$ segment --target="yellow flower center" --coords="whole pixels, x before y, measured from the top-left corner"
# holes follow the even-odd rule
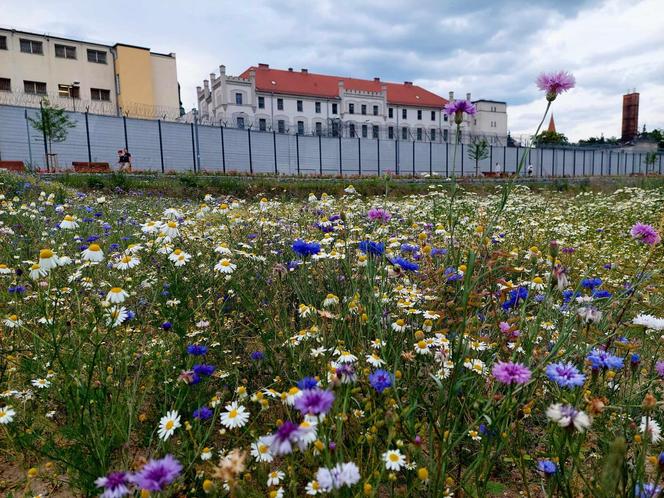
[[[237,417],[238,413],[239,412],[235,409],[234,409],[230,411],[228,416],[230,417],[228,418],[233,418]]]
[[[174,252],[175,255],[179,255],[183,252],[179,249],[175,249]]]
[[[122,289],[119,287],[114,287],[109,291],[112,293],[117,294],[122,292]]]
[[[405,323],[403,319],[398,319],[396,322],[396,324],[400,327],[402,327],[404,324]]]
[[[177,223],[172,221],[171,221],[167,223],[168,227],[171,228],[175,228],[177,227]]]
[[[258,447],[258,449],[259,453],[264,454],[262,453],[267,453],[269,448],[268,446],[264,444],[260,444]]]
[[[399,456],[395,453],[391,453],[389,456],[390,461],[395,462],[399,461]]]
[[[417,344],[420,349],[425,349],[426,347],[427,346],[425,341],[424,340],[420,340]]]
[[[230,265],[230,261],[226,259],[225,259],[221,261],[221,265],[225,267],[228,267]]]
[[[121,261],[124,263],[128,263],[132,261],[132,258],[129,256],[124,256]]]
[[[543,281],[541,277],[536,277],[533,279],[533,283],[538,284],[543,284]]]
[[[16,322],[18,319],[17,315],[13,314],[15,315],[11,315],[10,314],[9,319],[12,321]]]
[[[74,220],[74,219],[71,215],[67,215],[64,217],[64,221],[66,221],[70,222]]]
[[[31,270],[38,270],[42,267],[38,264],[34,264],[31,266]]]
[[[174,426],[174,422],[171,420],[170,420],[165,424],[165,428],[168,430],[171,430]]]
[[[101,250],[100,246],[97,244],[91,244],[88,249],[88,250],[93,252],[97,252]]]
[[[52,250],[48,249],[42,249],[39,254],[40,259],[48,259],[52,257],[54,255],[53,254]]]

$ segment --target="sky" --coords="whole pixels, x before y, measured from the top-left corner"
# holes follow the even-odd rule
[[[278,68],[307,68],[311,72],[400,82],[410,80],[446,98],[451,90],[458,99],[470,92],[473,99],[490,99],[508,102],[508,127],[513,136],[532,135],[547,104],[533,82],[540,72],[567,70],[576,75],[577,87],[554,102],[553,108],[557,129],[573,141],[602,134],[606,137],[620,136],[622,95],[634,87],[640,94],[640,127],[664,128],[664,0],[426,0],[408,1],[386,0],[245,0],[241,2],[222,0],[199,0],[192,2],[165,0],[76,0],[38,0],[26,8],[25,0],[2,0],[1,26],[111,44],[118,42],[148,47],[159,53],[175,52],[182,99],[187,111],[195,105],[197,87],[224,63],[228,74],[235,75],[260,62]]]

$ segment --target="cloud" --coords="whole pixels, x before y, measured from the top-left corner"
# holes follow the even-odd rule
[[[650,127],[664,127],[664,35],[660,21],[664,16],[664,3],[660,0],[505,0],[498,2],[490,0],[421,0],[415,3],[404,0],[281,0],[249,0],[244,2],[201,0],[193,6],[174,0],[116,1],[111,8],[102,1],[50,0],[28,10],[20,0],[3,0],[3,24],[19,28],[109,43],[122,42],[149,47],[158,52],[176,52],[183,100],[186,108],[195,106],[195,88],[223,63],[230,74],[238,74],[249,66],[263,61],[274,67],[305,67],[314,72],[390,80],[415,82],[445,97],[451,89],[459,96],[471,91],[473,97],[508,101],[509,126],[514,135],[533,133],[545,103],[533,82],[539,72],[563,69],[573,71],[579,86],[553,103],[557,127],[573,140],[603,133],[607,136],[620,134],[621,96],[630,87],[641,91],[641,121]]]

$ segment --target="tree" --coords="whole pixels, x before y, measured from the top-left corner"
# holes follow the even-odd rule
[[[535,139],[535,143],[538,145],[565,145],[569,143],[567,138],[564,134],[553,131],[548,131],[548,130],[540,133]]]
[[[649,173],[652,167],[654,172],[654,166],[657,160],[657,153],[655,152],[651,152],[647,153],[645,158],[646,170],[646,174]]]
[[[489,154],[489,146],[487,142],[484,138],[480,139],[474,138],[469,147],[468,152],[468,156],[470,159],[475,161],[475,172],[476,176],[479,176],[479,161],[488,158]]]
[[[47,170],[50,169],[50,158],[52,155],[52,146],[54,142],[61,142],[66,140],[69,130],[76,126],[75,122],[67,115],[64,109],[51,105],[46,97],[40,102],[40,113],[35,117],[28,118],[33,128],[42,133],[47,144]]]

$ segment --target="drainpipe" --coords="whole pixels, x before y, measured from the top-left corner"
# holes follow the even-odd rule
[[[112,56],[113,62],[113,82],[115,91],[116,109],[116,116],[120,116],[119,95],[118,80],[118,76],[116,72],[116,53],[112,47],[111,47],[110,51]]]

